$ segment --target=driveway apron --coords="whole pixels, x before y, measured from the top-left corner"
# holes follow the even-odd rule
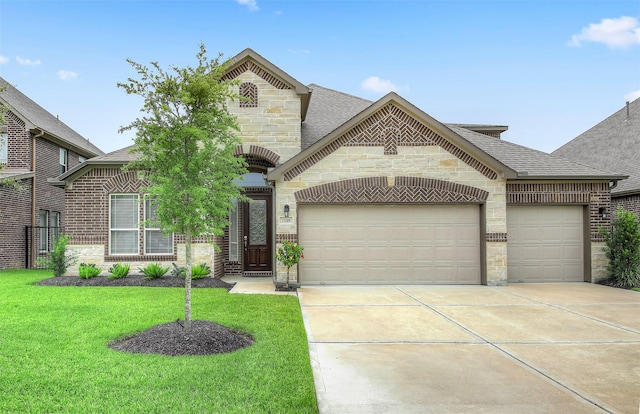
[[[640,293],[585,283],[563,284],[519,284],[506,287],[467,286],[335,286],[304,287],[297,290],[308,337],[320,412],[333,414],[362,413],[638,413],[640,409]]]

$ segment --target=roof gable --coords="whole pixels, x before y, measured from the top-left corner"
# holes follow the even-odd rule
[[[269,179],[281,179],[290,180],[342,146],[383,146],[385,154],[391,155],[397,153],[397,146],[439,145],[455,156],[490,179],[496,179],[498,171],[509,174],[509,168],[484,153],[442,124],[417,108],[398,95],[392,92],[371,105],[285,163],[278,167],[269,174]]]
[[[84,156],[91,157],[104,154],[105,153],[87,139],[86,139],[18,90],[1,77],[0,80],[0,87],[6,87],[6,90],[0,94],[0,104],[5,104],[18,117],[24,122],[27,129],[31,130],[36,129],[40,132],[44,132],[47,138],[74,149],[77,152]]]
[[[227,79],[234,79],[246,71],[251,71],[263,79],[276,88],[281,89],[292,89],[300,96],[301,102],[301,119],[304,120],[308,109],[311,92],[308,87],[301,83],[272,63],[251,49],[247,48],[231,59],[231,63],[224,78]]]

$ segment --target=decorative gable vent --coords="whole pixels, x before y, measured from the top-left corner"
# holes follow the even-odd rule
[[[245,82],[240,85],[239,92],[240,96],[245,99],[240,100],[240,107],[258,107],[258,88],[254,83],[250,82]]]

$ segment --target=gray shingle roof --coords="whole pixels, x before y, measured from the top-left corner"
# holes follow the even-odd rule
[[[353,96],[345,93],[322,87],[315,84],[311,84],[307,86],[312,90],[312,94],[306,118],[301,128],[302,140],[302,151],[337,128],[372,104],[372,101]]]
[[[575,163],[559,157],[554,157],[546,153],[472,131],[469,129],[490,127],[507,130],[507,126],[494,126],[471,124],[444,124],[457,134],[504,165],[520,173],[522,177],[558,178],[563,177],[573,178],[582,177],[611,177],[615,174]],[[308,85],[312,92],[312,96],[307,117],[302,126],[302,151],[316,142],[373,104],[371,101],[313,84]]]
[[[471,148],[475,148],[517,173],[518,178],[525,179],[533,178],[550,179],[592,179],[613,180],[623,178],[621,174],[605,171],[562,158],[473,131],[468,128],[481,126],[483,125],[443,124],[456,135],[471,144]],[[312,95],[306,119],[302,126],[302,151],[317,142],[371,106],[374,102],[337,91],[311,84]],[[130,146],[89,160],[84,164],[125,164],[136,158],[138,154],[131,154]],[[79,166],[60,177],[61,181],[76,174],[84,166]]]
[[[11,111],[28,123],[27,127],[30,129],[36,128],[43,131],[55,139],[74,147],[75,150],[85,156],[90,157],[104,154],[104,152],[43,108],[0,77],[0,87],[6,87],[6,90],[0,94],[0,103],[4,102],[8,105]]]
[[[490,137],[452,124],[446,125],[454,132],[504,165],[517,172],[519,178],[573,178],[614,179],[617,174],[576,163],[563,158],[516,144],[500,139]]]
[[[64,187],[66,185],[66,181],[72,181],[79,176],[84,175],[83,171],[93,165],[105,166],[103,165],[123,166],[136,159],[140,156],[138,153],[131,153],[130,150],[135,145],[131,145],[112,152],[95,157],[77,165],[73,168],[58,177],[48,179],[48,182],[52,185],[60,187]]]
[[[552,154],[570,159],[581,163],[611,170],[629,176],[629,178],[619,182],[617,187],[612,190],[612,195],[619,195],[640,192],[640,98],[629,103],[629,117],[627,117],[627,110],[626,106],[556,150]]]

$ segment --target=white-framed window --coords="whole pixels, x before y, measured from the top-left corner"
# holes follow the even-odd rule
[[[66,172],[68,168],[68,153],[67,149],[63,148],[59,148],[59,174],[62,174]]]
[[[59,237],[60,236],[61,218],[60,212],[55,211],[51,211],[50,216],[50,224],[51,230],[52,242],[55,242]]]
[[[161,232],[159,224],[157,223],[156,210],[157,206],[153,198],[146,198],[144,205],[144,217],[145,221],[144,238],[144,254],[173,254],[173,235],[171,234],[166,236]]]
[[[42,253],[48,251],[49,243],[48,244],[49,238],[49,212],[44,210],[39,210],[39,249]]]
[[[230,211],[230,215],[229,236],[229,261],[239,261],[239,245],[238,240],[239,236],[238,215],[238,209],[237,200],[233,200],[233,206]]]
[[[6,133],[1,133],[0,136],[0,163],[2,163],[6,164],[8,161],[8,134]]]
[[[139,254],[139,209],[138,194],[110,194],[109,221],[109,254],[114,255],[135,255]]]

